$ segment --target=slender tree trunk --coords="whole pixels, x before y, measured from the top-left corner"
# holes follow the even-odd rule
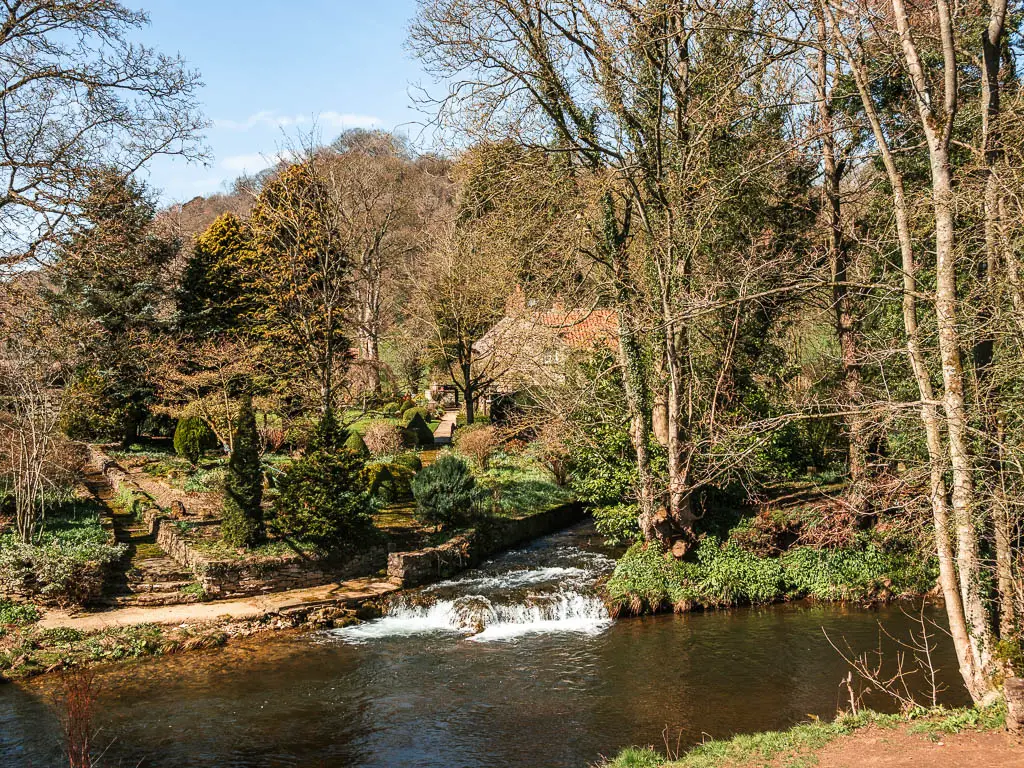
[[[849,250],[842,223],[841,182],[844,171],[837,158],[829,80],[828,34],[825,18],[820,8],[816,8],[817,35],[822,47],[818,55],[816,72],[824,178],[823,187],[828,219],[827,246],[833,289],[833,305],[836,332],[840,348],[845,405],[851,410],[846,419],[848,434],[848,460],[850,483],[847,502],[858,515],[867,513],[867,421],[858,409],[863,402],[855,310],[848,286],[849,274]]]

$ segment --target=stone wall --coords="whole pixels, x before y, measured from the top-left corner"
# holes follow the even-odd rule
[[[496,519],[479,528],[454,538],[442,545],[411,552],[390,553],[387,568],[389,578],[405,587],[413,587],[450,577],[465,569],[474,567],[491,555],[522,543],[562,529],[582,519],[585,510],[579,503],[569,503],[526,517],[515,519]]]

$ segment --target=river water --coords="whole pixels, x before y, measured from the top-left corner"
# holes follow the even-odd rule
[[[102,766],[204,767],[301,766],[476,768],[546,768],[588,766],[630,744],[663,744],[663,729],[673,747],[738,733],[783,728],[813,716],[831,718],[846,694],[839,688],[847,666],[824,637],[860,652],[878,647],[881,623],[891,635],[905,635],[915,623],[896,605],[877,609],[799,604],[612,621],[595,593],[594,581],[610,572],[613,562],[590,527],[583,525],[496,558],[477,570],[398,600],[382,619],[354,627],[309,635],[252,638],[220,649],[103,668],[97,742],[106,748]],[[0,765],[21,768],[59,765],[59,725],[48,703],[52,682],[0,686]],[[966,703],[949,642],[937,637],[936,660],[948,689],[942,699],[951,706]],[[868,695],[867,704],[885,709],[886,700]],[[941,610],[927,609],[926,614],[941,624]]]

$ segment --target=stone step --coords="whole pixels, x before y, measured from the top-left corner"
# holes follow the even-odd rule
[[[148,593],[115,595],[109,596],[99,601],[102,605],[113,607],[146,606],[146,607],[159,606],[188,604],[200,602],[200,597],[194,594],[176,592],[167,593]]]
[[[136,594],[170,593],[176,592],[197,582],[193,579],[189,578],[184,580],[154,582],[150,581],[142,582],[133,582],[129,581],[126,586],[129,593]]]

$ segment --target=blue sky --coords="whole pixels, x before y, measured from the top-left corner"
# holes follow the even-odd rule
[[[289,140],[316,127],[326,141],[348,127],[400,128],[415,137],[422,117],[411,104],[410,86],[427,80],[403,46],[408,25],[415,12],[415,0],[204,0],[126,0],[129,6],[142,5],[151,17],[151,24],[138,38],[166,53],[180,53],[202,76],[205,85],[200,95],[206,117],[212,122],[206,138],[214,156],[207,166],[187,164],[181,159],[158,158],[149,166],[147,182],[161,191],[161,202],[183,201],[215,192],[243,172],[259,172]]]

